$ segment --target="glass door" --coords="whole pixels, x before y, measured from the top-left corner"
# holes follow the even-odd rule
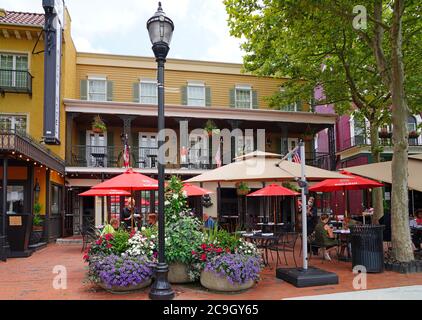
[[[107,161],[106,157],[107,153],[107,132],[101,133],[95,133],[91,131],[87,131],[86,151],[87,167],[107,167]]]
[[[148,168],[148,169],[157,167],[157,159],[158,141],[156,133],[144,133],[140,132],[139,135],[139,168]]]

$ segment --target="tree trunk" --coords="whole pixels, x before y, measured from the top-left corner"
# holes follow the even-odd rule
[[[408,133],[407,126],[408,110],[404,92],[404,70],[402,56],[402,17],[404,6],[404,0],[396,0],[394,3],[393,20],[391,31],[392,58],[391,63],[392,71],[391,80],[392,108],[393,140],[394,148],[392,166],[392,205],[391,209],[392,223],[392,238],[393,258],[401,262],[406,262],[414,260],[414,256],[411,243],[409,223],[408,202]]]
[[[372,219],[372,223],[377,224],[379,223],[379,219],[384,215],[383,196],[383,188],[374,188],[372,192],[374,213]],[[375,123],[371,122],[370,125],[370,133],[371,151],[374,163],[380,162],[380,156],[381,150],[379,144],[378,127]]]

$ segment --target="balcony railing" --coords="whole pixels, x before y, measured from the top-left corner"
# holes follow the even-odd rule
[[[67,159],[67,166],[76,167],[88,167],[121,168],[124,166],[123,151],[123,146],[95,146],[79,145],[72,147],[71,159]],[[138,147],[130,147],[130,163],[132,167],[143,169],[156,169],[158,164],[158,148]],[[180,160],[171,161],[167,163],[167,167],[177,169],[181,168],[192,169],[200,169],[204,170],[214,168],[214,164],[209,164],[205,157],[199,157],[201,150],[190,149],[190,150],[183,164]]]
[[[370,144],[369,138],[363,135],[358,135],[346,140],[344,145],[341,149],[341,151],[357,146],[369,146]],[[389,147],[393,146],[392,138],[379,138],[379,145]],[[419,137],[417,138],[408,138],[409,146],[422,146],[422,144],[420,141]]]
[[[25,93],[31,95],[32,95],[32,80],[33,76],[27,71],[16,70],[0,69],[0,91],[3,96],[5,92],[21,93]]]
[[[332,156],[328,153],[317,152],[309,153],[308,152],[305,154],[306,158],[306,164],[312,166],[328,170],[335,170],[335,159],[332,158],[335,156]]]

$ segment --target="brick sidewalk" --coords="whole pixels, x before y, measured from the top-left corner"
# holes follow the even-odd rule
[[[0,262],[0,299],[25,299],[48,300],[68,299],[81,300],[132,299],[148,299],[148,289],[135,293],[120,295],[114,295],[84,282],[87,265],[83,261],[79,246],[70,245],[66,246],[53,244],[25,259],[10,259],[5,263]],[[221,294],[209,292],[197,284],[193,285],[176,285],[172,287],[176,292],[176,299],[188,300],[193,299],[197,300],[208,299],[238,299],[242,300],[253,299],[278,300],[283,298],[316,295],[354,291],[352,285],[353,275],[350,263],[336,262],[326,262],[322,265],[319,257],[311,260],[311,265],[324,268],[326,270],[336,272],[340,280],[340,284],[335,286],[328,286],[305,288],[298,289],[289,284],[275,278],[275,270],[265,269],[262,275],[262,280],[251,290],[237,294]],[[368,274],[368,290],[375,289],[417,285],[422,285],[422,274],[405,275],[389,272],[381,274]],[[68,275],[67,290],[55,290],[52,285],[54,277],[53,268],[57,265],[62,265],[66,267]]]

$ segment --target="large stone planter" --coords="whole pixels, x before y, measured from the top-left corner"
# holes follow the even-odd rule
[[[189,283],[193,282],[190,278],[188,273],[189,269],[188,265],[181,263],[173,263],[169,265],[168,280],[170,283],[177,284]]]
[[[232,292],[241,291],[249,289],[254,286],[255,282],[251,279],[243,284],[233,284],[228,281],[226,277],[223,277],[213,272],[209,271],[201,271],[200,281],[201,285],[208,289],[216,291],[227,292]]]
[[[99,287],[100,287],[112,293],[126,293],[142,289],[147,287],[151,285],[152,281],[152,279],[149,279],[135,286],[123,287],[118,286],[114,286],[110,288],[105,285],[104,283],[98,283]]]

